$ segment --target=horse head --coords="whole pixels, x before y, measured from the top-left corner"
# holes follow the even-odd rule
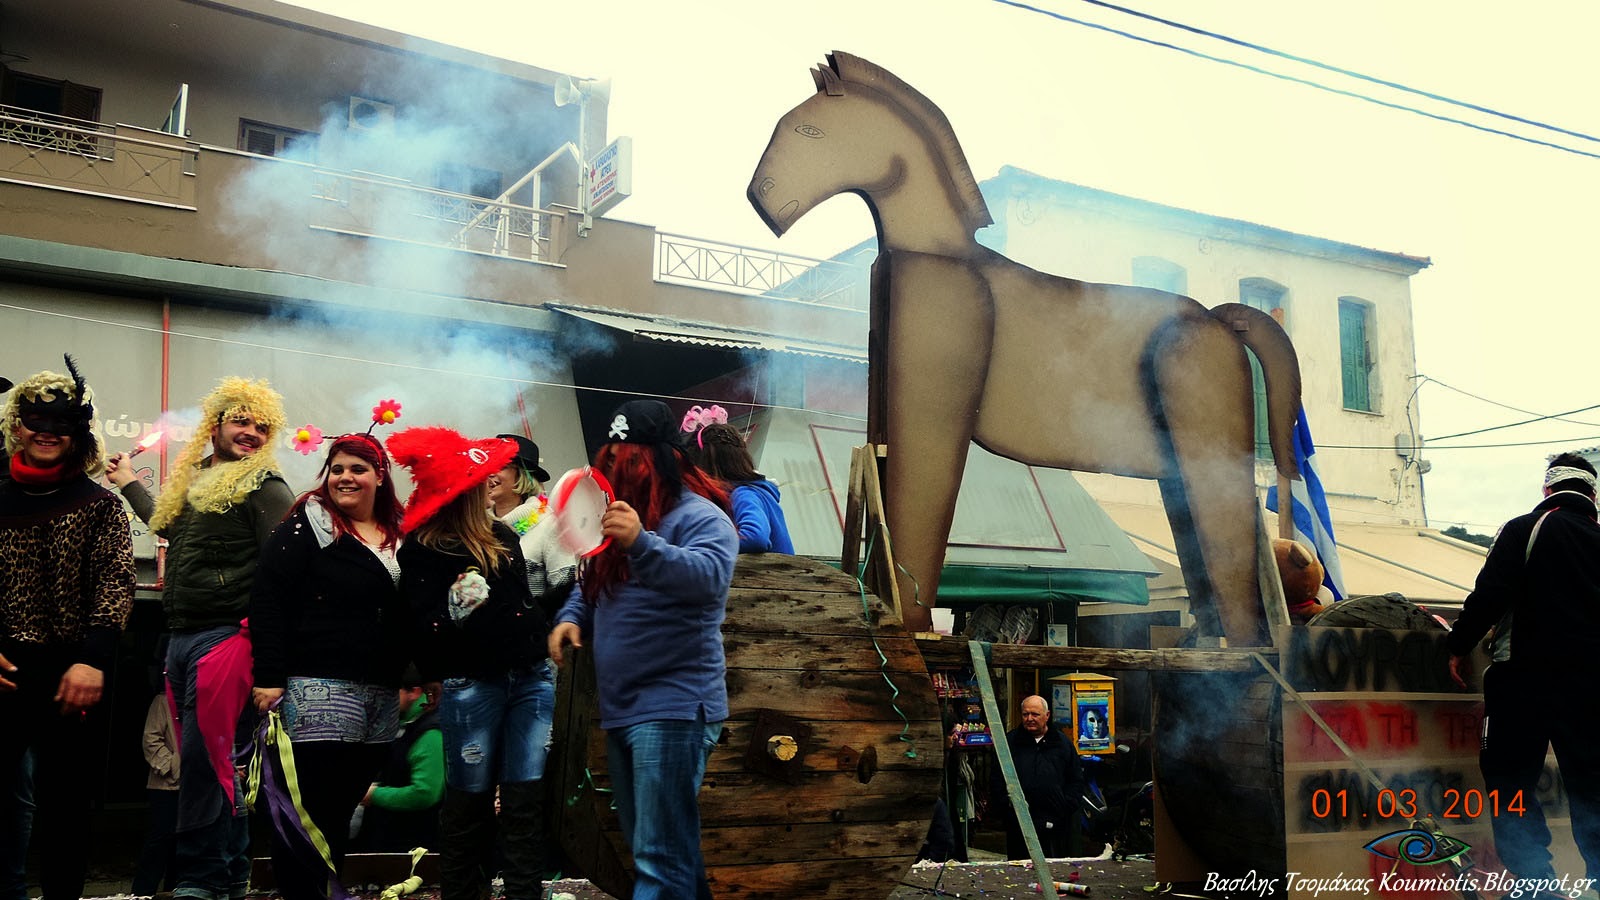
[[[891,73],[867,61],[838,51],[812,72],[816,93],[780,118],[747,189],[747,197],[763,221],[779,236],[816,205],[841,192],[855,192],[867,200],[884,239],[882,214],[900,193],[919,204],[919,216],[930,212],[926,196],[913,198],[902,188],[928,184],[950,201],[952,222],[962,222],[968,236],[991,220],[950,126],[935,105]]]

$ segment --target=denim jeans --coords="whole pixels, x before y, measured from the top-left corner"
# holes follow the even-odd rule
[[[439,709],[439,722],[443,738],[447,786],[459,791],[481,794],[492,790],[495,785],[541,780],[551,740],[555,694],[552,669],[543,662],[531,668],[510,672],[491,680],[455,678],[445,679]]]
[[[176,896],[210,900],[243,897],[248,881],[250,863],[248,818],[242,807],[244,790],[235,777],[235,803],[230,805],[215,773],[198,727],[195,676],[196,666],[203,657],[225,639],[239,632],[238,626],[221,626],[192,633],[175,633],[171,636],[166,663],[168,680],[177,706],[180,729],[180,778],[176,830]],[[254,709],[247,704],[241,717],[254,720]]]
[[[710,898],[700,846],[700,817],[697,797],[704,775],[707,761],[721,734],[723,724],[700,721],[666,720],[645,722],[612,730],[607,733],[607,763],[621,826],[634,858],[635,885],[632,900],[686,900],[691,897]]]
[[[26,864],[34,811],[33,786],[33,755],[31,751],[24,754],[15,776],[14,788],[8,789],[0,787],[0,835],[5,836],[0,842],[0,900],[28,900]],[[0,784],[4,784],[6,779],[0,779]]]
[[[12,813],[0,823],[0,841],[23,853],[30,841],[15,830],[22,824],[15,801],[21,794],[25,755],[32,758],[32,796],[34,800],[30,839],[39,865],[41,893],[46,897],[72,898],[82,896],[88,857],[83,848],[95,846],[89,833],[90,787],[99,760],[93,749],[97,746],[84,717],[62,714],[54,695],[61,678],[73,663],[74,648],[70,646],[13,645],[6,650],[7,659],[16,666],[17,690],[0,694],[0,792],[13,799]],[[88,716],[104,715],[98,706]]]

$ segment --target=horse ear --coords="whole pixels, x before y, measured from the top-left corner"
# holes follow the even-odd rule
[[[824,66],[814,71],[820,74],[821,81],[818,85],[818,91],[825,91],[828,96],[837,97],[845,96],[843,82],[834,71],[831,66]]]
[[[810,72],[812,76],[815,88],[819,93],[825,91],[825,85],[822,73],[819,68],[812,68]]]

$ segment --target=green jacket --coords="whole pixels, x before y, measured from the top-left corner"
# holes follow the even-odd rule
[[[221,625],[235,625],[247,614],[260,548],[294,502],[295,496],[280,475],[272,474],[246,500],[219,513],[199,513],[187,505],[161,535],[169,542],[164,573],[163,604],[169,631],[191,632]],[[148,522],[156,501],[137,480],[121,491],[141,519]]]

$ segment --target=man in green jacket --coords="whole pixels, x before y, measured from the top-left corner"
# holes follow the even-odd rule
[[[140,517],[168,542],[162,603],[171,635],[166,666],[181,728],[175,897],[197,900],[241,900],[249,884],[248,820],[242,805],[244,794],[231,763],[234,728],[246,708],[245,697],[215,690],[210,672],[232,656],[224,642],[241,634],[261,546],[292,504],[295,497],[276,468],[272,443],[286,425],[281,396],[264,381],[227,377],[201,401],[201,418],[193,438],[179,456],[159,500],[152,500],[121,453],[108,463],[108,474]]]

